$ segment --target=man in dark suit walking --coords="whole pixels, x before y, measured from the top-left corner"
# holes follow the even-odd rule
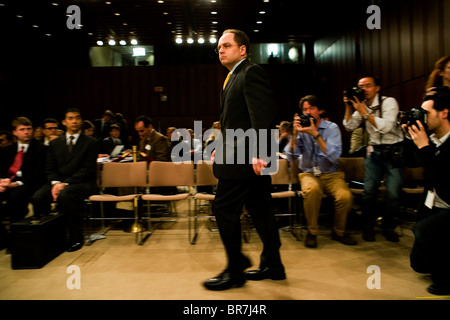
[[[42,187],[34,194],[32,198],[35,214],[42,215],[47,215],[50,211],[50,203],[57,202],[60,213],[65,214],[67,219],[69,235],[69,246],[68,251],[75,251],[81,248],[83,244],[82,219],[80,215],[83,209],[84,201],[88,196],[96,192],[96,161],[99,149],[98,141],[81,133],[82,118],[79,110],[75,108],[66,109],[65,117],[62,123],[66,128],[66,134],[51,141],[49,145],[46,167],[47,184]]]
[[[9,220],[11,223],[23,219],[28,213],[28,207],[29,201],[35,191],[46,183],[44,171],[47,147],[33,138],[33,129],[31,121],[25,117],[18,117],[12,121],[12,132],[18,141],[4,148],[0,148],[0,194],[1,218]],[[1,224],[0,229],[1,238],[0,242],[6,245],[6,232]]]
[[[275,129],[275,105],[268,77],[261,67],[248,61],[249,41],[247,35],[242,31],[231,29],[224,32],[218,44],[219,61],[230,71],[221,93],[221,110],[220,121],[222,132],[222,143],[217,145],[213,168],[215,176],[219,179],[215,200],[213,205],[217,223],[228,261],[226,269],[219,275],[204,282],[204,286],[210,290],[223,290],[242,286],[248,280],[261,280],[265,279],[282,280],[286,278],[279,251],[281,244],[273,212],[271,193],[271,177],[263,173],[267,164],[258,153],[253,155],[252,150],[258,150],[257,146],[261,146],[260,141],[248,142],[246,138],[239,137],[228,140],[227,135],[231,132],[254,132],[257,140],[264,139],[260,133],[265,130],[270,136],[270,129]],[[242,254],[240,218],[244,205],[250,214],[259,235],[263,243],[263,250],[260,257],[259,269],[244,272],[251,264],[250,260]],[[243,162],[241,157],[242,154],[246,155]]]

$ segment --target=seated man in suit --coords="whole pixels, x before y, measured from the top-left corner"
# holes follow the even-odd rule
[[[167,137],[161,134],[154,129],[151,118],[145,116],[141,116],[136,119],[135,124],[135,129],[141,139],[139,143],[139,152],[145,153],[151,160],[160,161],[170,161],[169,145]]]
[[[103,154],[111,155],[112,152],[117,145],[121,145],[123,144],[120,138],[119,137],[121,132],[120,130],[120,126],[116,124],[112,124],[110,127],[110,136],[102,140],[101,151],[102,155]]]
[[[60,213],[65,214],[67,219],[69,235],[69,246],[68,251],[75,251],[81,248],[83,244],[82,219],[79,212],[83,212],[84,199],[96,192],[96,162],[99,148],[97,140],[81,133],[82,118],[79,110],[75,108],[70,108],[66,110],[65,117],[62,123],[66,128],[66,134],[55,139],[50,142],[47,156],[47,160],[45,172],[47,176],[47,183],[36,192],[32,198],[35,213],[39,215],[47,215],[50,211],[50,203],[57,202]]]
[[[33,127],[31,121],[25,117],[18,117],[12,121],[12,132],[18,141],[4,148],[0,148],[0,203],[3,203],[1,210],[1,219],[7,219],[11,222],[15,222],[24,218],[28,213],[28,207],[29,201],[34,192],[45,183],[45,178],[44,169],[46,157],[46,151],[47,147],[33,138]],[[2,241],[5,242],[6,231],[2,229]],[[3,228],[3,223],[0,227]]]

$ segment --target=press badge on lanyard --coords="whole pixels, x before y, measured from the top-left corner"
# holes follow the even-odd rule
[[[321,175],[321,171],[319,166],[314,166],[313,169],[314,176],[319,176]]]

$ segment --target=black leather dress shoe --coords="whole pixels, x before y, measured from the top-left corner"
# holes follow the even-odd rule
[[[82,248],[83,244],[84,243],[78,242],[70,246],[67,250],[67,252],[73,252],[78,250]]]
[[[251,280],[256,281],[267,279],[276,280],[282,280],[286,279],[286,275],[284,269],[282,268],[270,268],[266,267],[267,268],[261,268],[254,270],[252,270],[245,272],[245,276],[247,280]]]
[[[204,287],[209,290],[219,291],[233,288],[237,287],[241,287],[245,284],[246,280],[243,272],[237,273],[232,273],[226,270],[216,277],[209,279],[204,282]]]
[[[427,289],[428,292],[435,295],[450,295],[450,286],[444,286],[437,284],[433,283],[435,284],[430,285]]]

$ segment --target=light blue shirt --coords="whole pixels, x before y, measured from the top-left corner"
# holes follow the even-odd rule
[[[290,150],[290,144],[288,143],[285,148],[286,155],[289,162],[295,162],[296,158],[300,158],[299,165],[300,170],[307,173],[314,173],[313,167],[318,166],[323,174],[335,172],[339,170],[339,159],[342,153],[342,144],[341,133],[337,124],[321,119],[318,131],[320,135],[327,144],[327,153],[325,154],[320,148],[316,140],[311,135],[303,133],[298,133],[296,140],[296,145],[292,153]]]

